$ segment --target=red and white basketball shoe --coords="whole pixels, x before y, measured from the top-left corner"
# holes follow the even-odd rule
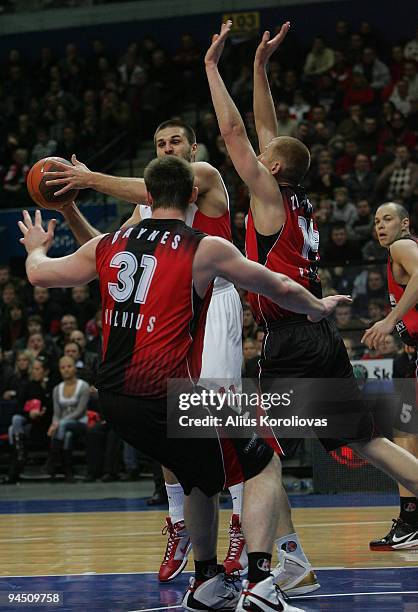
[[[169,534],[165,554],[159,572],[159,582],[167,582],[172,580],[181,573],[187,564],[189,553],[191,549],[191,542],[183,520],[173,524],[170,517],[166,517],[166,525],[162,531],[163,535]]]
[[[248,559],[245,540],[241,527],[239,515],[233,514],[231,518],[229,530],[229,536],[230,540],[229,547],[226,557],[223,563],[226,574],[231,574],[234,572],[239,572],[240,576],[246,575],[248,570]]]
[[[303,612],[303,610],[293,606],[289,603],[289,598],[273,583],[273,576],[270,576],[261,582],[251,585],[247,580],[243,580],[241,597],[236,608],[236,612]]]

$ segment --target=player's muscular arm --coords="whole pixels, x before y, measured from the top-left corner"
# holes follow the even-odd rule
[[[218,275],[244,289],[264,295],[281,306],[294,312],[305,314],[315,320],[319,320],[333,311],[338,303],[351,301],[345,296],[332,296],[323,300],[319,300],[303,287],[284,275],[272,272],[259,264],[248,260],[230,243],[220,238],[214,237],[207,237],[202,240],[196,253],[193,266],[193,278],[198,295],[203,296],[209,283]]]
[[[222,27],[220,35],[215,35],[212,44],[205,57],[205,66],[213,103],[220,130],[235,168],[242,179],[250,189],[252,196],[252,210],[255,215],[255,219],[257,230],[268,235],[277,232],[284,223],[285,215],[282,198],[276,181],[270,171],[258,160],[247,135],[244,124],[237,108],[229,94],[219,73],[217,65],[232,23],[228,21]]]
[[[394,243],[390,248],[390,254],[394,263],[399,265],[405,272],[409,279],[404,293],[396,306],[388,316],[393,320],[395,324],[412,308],[418,303],[418,249],[415,241],[405,240],[401,240]]]
[[[122,228],[124,228],[140,223],[142,219],[141,216],[139,206],[136,206],[133,213],[130,218],[129,218],[125,221],[121,227]]]
[[[262,152],[272,139],[276,137],[278,132],[277,119],[274,102],[272,96],[266,70],[267,64],[272,54],[274,53],[285,38],[290,27],[290,22],[287,22],[282,25],[280,32],[271,40],[269,31],[264,32],[262,39],[257,49],[254,61],[254,73],[253,106],[255,123],[259,144],[260,153]]]
[[[391,245],[390,252],[393,262],[405,272],[405,276],[409,278],[404,293],[394,309],[382,320],[377,322],[363,334],[362,342],[370,348],[377,348],[386,335],[391,334],[396,325],[396,323],[402,319],[406,313],[418,303],[418,249],[414,240],[400,240]]]
[[[91,171],[85,164],[77,160],[74,154],[71,159],[73,165],[69,166],[57,161],[55,164],[59,170],[55,172],[49,172],[45,173],[48,186],[55,186],[57,190],[54,195],[60,195],[65,193],[71,189],[78,189],[91,188],[97,191],[135,204],[142,201],[146,202],[146,192],[145,183],[142,178],[121,177],[113,176]]]
[[[196,162],[192,164],[195,178],[195,184],[198,188],[198,199],[196,203],[200,211],[211,217],[215,217],[222,216],[228,208],[226,191],[219,171],[211,165],[205,162]]]

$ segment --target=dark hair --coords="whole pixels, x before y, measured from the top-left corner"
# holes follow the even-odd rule
[[[345,223],[341,221],[336,221],[338,222],[334,222],[331,226],[331,232],[334,230],[339,230],[344,229],[346,232],[346,225]]]
[[[194,175],[191,164],[183,159],[172,155],[159,158],[157,158],[150,162],[145,169],[144,174],[145,185],[153,200],[152,209],[161,208],[173,208],[185,211],[188,206],[192,192],[194,183]]]
[[[196,144],[196,136],[195,132],[192,127],[188,124],[179,119],[171,119],[161,123],[156,129],[154,135],[154,144],[156,143],[156,139],[157,133],[164,129],[171,127],[178,127],[183,129],[186,137],[190,145]]]

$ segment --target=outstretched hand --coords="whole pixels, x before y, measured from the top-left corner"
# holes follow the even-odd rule
[[[58,197],[72,189],[82,189],[90,187],[89,180],[92,173],[85,164],[77,160],[76,156],[74,153],[71,158],[72,166],[70,166],[61,162],[54,160],[54,164],[59,170],[52,172],[45,172],[46,184],[48,186],[63,186],[53,194]]]
[[[377,322],[370,328],[365,332],[361,340],[361,343],[366,345],[370,349],[378,349],[381,344],[384,340],[386,336],[392,333],[395,326],[395,321],[394,323],[392,319],[389,315],[383,319]]]
[[[28,254],[38,248],[43,248],[46,253],[51,246],[54,238],[54,231],[57,223],[56,219],[49,220],[47,231],[45,231],[42,226],[42,218],[40,210],[38,208],[35,213],[35,224],[32,223],[32,220],[27,210],[23,210],[23,222],[18,220],[18,225],[23,235],[20,241],[25,247],[28,253]]]
[[[321,301],[324,307],[324,310],[322,314],[317,316],[308,316],[308,320],[312,322],[317,322],[322,319],[327,317],[333,313],[338,305],[343,304],[352,304],[352,297],[345,295],[333,295],[323,298]]]
[[[217,66],[217,65],[222,54],[224,48],[225,42],[230,32],[232,25],[232,21],[227,19],[226,23],[222,24],[220,33],[213,35],[212,39],[212,43],[207,52],[205,56],[205,65],[208,66]]]
[[[274,38],[270,39],[270,31],[265,31],[263,35],[262,39],[256,51],[255,58],[255,62],[263,66],[267,64],[271,56],[277,49],[284,40],[290,28],[290,22],[288,21],[282,25],[280,30]]]

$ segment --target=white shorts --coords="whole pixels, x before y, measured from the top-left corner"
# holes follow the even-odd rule
[[[226,391],[229,387],[234,386],[238,391],[241,387],[242,351],[242,324],[243,318],[241,301],[238,293],[232,284],[228,283],[222,279],[217,278],[210,304],[208,309],[202,360],[201,380],[203,386],[208,387],[206,380],[210,379],[212,383],[210,387],[224,387]]]

